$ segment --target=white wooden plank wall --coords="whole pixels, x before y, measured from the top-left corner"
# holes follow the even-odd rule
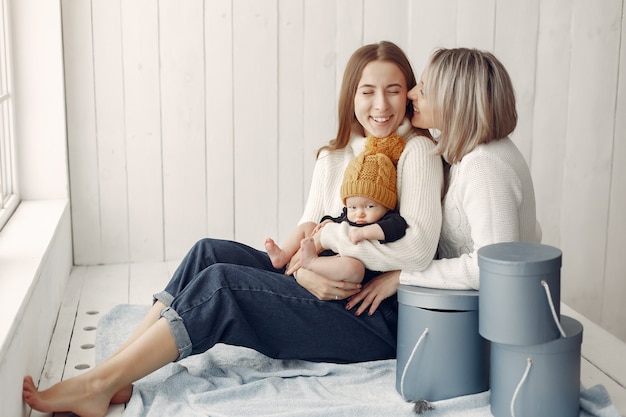
[[[90,0],[62,0],[69,148],[75,263],[79,265],[178,260],[196,239],[206,236],[235,239],[260,248],[266,236],[283,239],[299,219],[306,196],[317,149],[336,134],[336,102],[345,63],[357,46],[385,39],[396,42],[408,53],[418,76],[430,52],[436,47],[468,46],[494,51],[508,67],[516,88],[520,120],[514,138],[531,166],[536,185],[538,212],[546,242],[564,251],[563,301],[626,341],[626,217],[626,144],[624,0],[575,1],[567,0],[472,0],[397,0],[391,8],[386,0]]]

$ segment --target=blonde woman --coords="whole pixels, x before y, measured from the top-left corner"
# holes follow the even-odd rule
[[[492,53],[466,48],[452,49],[439,49],[432,54],[422,74],[421,80],[408,94],[414,110],[411,122],[412,126],[436,131],[437,151],[447,161],[447,189],[443,203],[443,219],[438,256],[427,268],[406,268],[379,276],[349,300],[347,307],[351,309],[358,305],[357,316],[366,311],[374,312],[381,301],[395,292],[400,284],[447,289],[479,289],[479,273],[476,253],[480,247],[494,243],[515,241],[540,242],[541,232],[536,217],[534,188],[526,161],[509,136],[517,125],[514,90],[509,75],[500,61]]]

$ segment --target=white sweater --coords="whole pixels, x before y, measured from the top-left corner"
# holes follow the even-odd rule
[[[402,284],[449,289],[479,289],[479,270],[477,262],[477,252],[480,247],[494,243],[516,241],[537,243],[541,241],[541,231],[536,219],[535,198],[531,175],[523,156],[509,137],[479,146],[460,161],[452,165],[450,170],[449,185],[443,204],[443,221],[439,246],[439,259],[432,262],[430,266],[423,270],[407,268],[402,271],[400,278]]]
[[[400,213],[408,223],[406,235],[397,241],[382,244],[377,241],[365,241],[356,245],[350,242],[348,235],[349,226],[346,222],[327,224],[321,231],[320,239],[324,248],[333,250],[343,256],[350,256],[361,260],[368,269],[376,271],[385,271],[401,269],[421,270],[427,267],[435,256],[441,227],[441,194],[443,178],[441,157],[434,154],[435,145],[431,139],[415,135],[408,120],[405,120],[396,132],[407,139],[407,144],[398,163],[397,172],[398,206]],[[335,216],[342,211],[343,206],[340,197],[340,189],[345,168],[352,159],[363,151],[366,138],[354,131],[349,144],[345,149],[321,153],[315,165],[308,200],[300,222],[319,222],[323,216],[329,214]]]

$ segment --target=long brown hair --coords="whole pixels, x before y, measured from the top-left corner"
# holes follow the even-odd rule
[[[363,71],[366,65],[374,61],[385,61],[393,63],[399,68],[404,75],[408,91],[416,85],[416,79],[409,61],[403,51],[394,43],[387,41],[382,41],[378,43],[365,45],[356,50],[347,63],[342,82],[338,104],[338,129],[337,136],[326,145],[319,149],[317,155],[324,150],[332,151],[345,148],[350,140],[352,124],[356,119],[355,115],[354,100]],[[406,115],[410,118],[413,114],[413,108],[411,102],[407,99]],[[427,132],[423,133],[429,136]]]

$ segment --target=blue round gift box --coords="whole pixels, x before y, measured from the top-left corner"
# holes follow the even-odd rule
[[[529,346],[519,346],[491,343],[491,357],[490,376],[491,384],[490,403],[491,413],[496,417],[510,417],[513,404],[515,417],[578,417],[580,413],[580,381],[581,347],[583,335],[583,327],[580,322],[567,316],[561,316],[560,321],[566,336],[547,343]]]
[[[508,242],[484,246],[478,250],[478,263],[480,271],[480,289],[479,306],[480,314],[479,331],[481,335],[492,342],[515,345],[532,345],[544,343],[557,339],[560,335],[557,322],[560,312],[560,270],[562,259],[562,252],[558,249],[544,244],[517,242]],[[555,313],[552,312],[551,303]]]
[[[407,400],[419,400],[436,401],[485,391],[489,389],[489,343],[478,333],[478,291],[465,291],[443,290],[401,285],[398,290],[398,321],[396,389]]]

